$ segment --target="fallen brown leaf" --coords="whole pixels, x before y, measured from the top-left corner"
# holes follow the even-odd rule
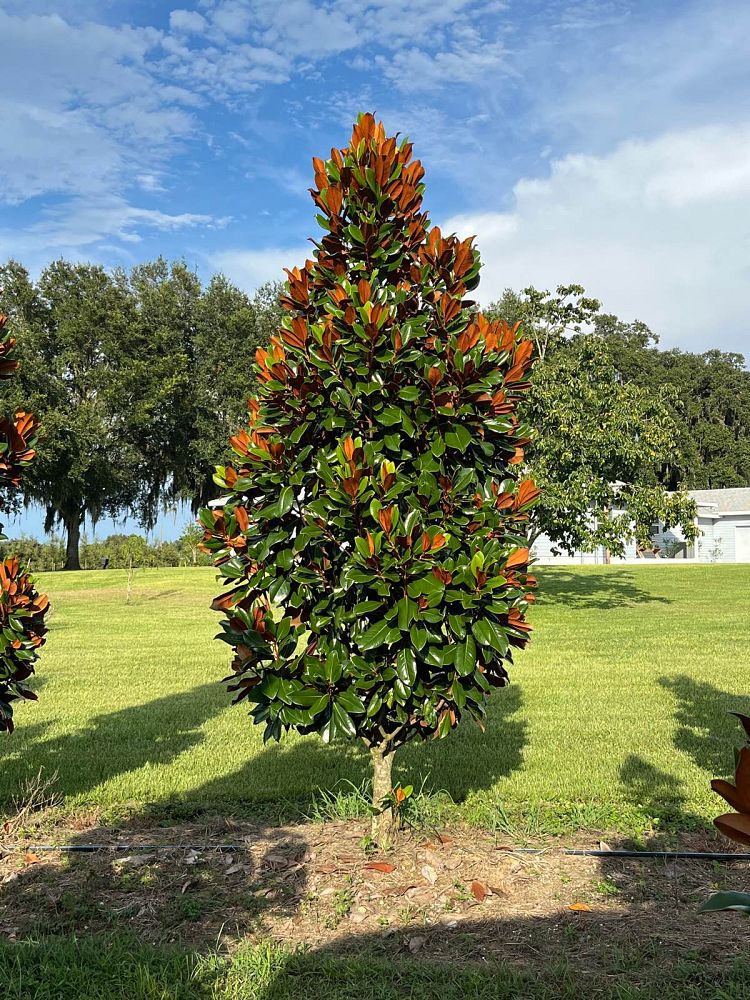
[[[395,871],[395,866],[389,863],[383,862],[373,862],[364,866],[364,870],[369,870],[376,871],[387,874]]]
[[[484,883],[478,880],[476,880],[471,883],[471,893],[478,902],[482,903],[490,893],[489,887]]]

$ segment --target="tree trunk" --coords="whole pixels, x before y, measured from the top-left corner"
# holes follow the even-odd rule
[[[388,848],[394,842],[396,831],[395,817],[389,799],[392,789],[392,776],[393,754],[384,754],[380,748],[372,746],[370,750],[373,773],[373,791],[372,800],[373,808],[379,811],[373,814],[371,829],[372,840],[382,849]]]
[[[80,523],[77,513],[63,516],[63,522],[66,532],[66,561],[64,567],[65,570],[80,570],[79,548],[80,534]]]

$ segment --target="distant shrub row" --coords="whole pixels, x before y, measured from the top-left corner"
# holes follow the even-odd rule
[[[82,569],[101,569],[106,559],[108,568],[192,566],[203,566],[212,565],[211,557],[199,551],[196,546],[202,535],[201,529],[188,525],[178,540],[151,543],[143,536],[136,534],[113,534],[102,540],[91,541],[83,537],[80,552]],[[35,572],[57,571],[63,568],[66,558],[64,539],[53,535],[48,541],[42,542],[32,538],[25,537],[0,541],[0,560],[14,553],[22,565],[28,566]]]

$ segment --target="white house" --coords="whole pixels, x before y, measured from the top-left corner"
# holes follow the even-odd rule
[[[661,523],[652,525],[653,552],[638,554],[635,543],[627,544],[625,558],[610,558],[602,547],[589,552],[577,551],[571,555],[567,553],[553,554],[553,542],[545,535],[540,536],[533,545],[532,552],[538,563],[546,564],[570,564],[640,563],[646,559],[653,560],[657,550],[659,559],[676,559],[697,562],[750,562],[750,487],[709,490],[688,490],[697,503],[697,513],[695,522],[701,533],[696,542],[687,544],[680,527],[666,529]]]
[[[698,507],[696,523],[702,534],[692,545],[686,545],[680,528],[664,529],[662,525],[655,525],[653,535],[655,544],[667,553],[679,558],[693,559],[700,562],[750,562],[750,487],[707,490],[690,490],[689,494],[695,499]]]

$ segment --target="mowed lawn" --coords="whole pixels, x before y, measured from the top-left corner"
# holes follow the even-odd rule
[[[512,686],[493,695],[486,733],[468,721],[447,740],[409,747],[400,753],[397,777],[431,793],[448,792],[467,821],[501,825],[510,817],[523,817],[529,829],[540,820],[549,828],[614,827],[631,830],[654,817],[673,827],[688,827],[712,818],[722,805],[709,789],[710,777],[729,773],[740,732],[729,711],[750,709],[750,566],[650,566],[541,569],[534,639],[512,669]],[[282,744],[265,746],[243,707],[233,707],[220,679],[228,672],[229,647],[214,640],[219,618],[207,607],[217,588],[213,569],[138,570],[130,604],[126,603],[126,572],[117,570],[48,574],[40,580],[53,602],[49,640],[39,664],[38,702],[17,707],[17,731],[0,742],[0,804],[8,804],[24,780],[41,769],[57,773],[57,789],[71,806],[218,804],[227,811],[254,803],[282,811],[291,803],[309,803],[315,790],[363,784],[368,760],[354,744],[324,746],[318,739],[289,736]]]

